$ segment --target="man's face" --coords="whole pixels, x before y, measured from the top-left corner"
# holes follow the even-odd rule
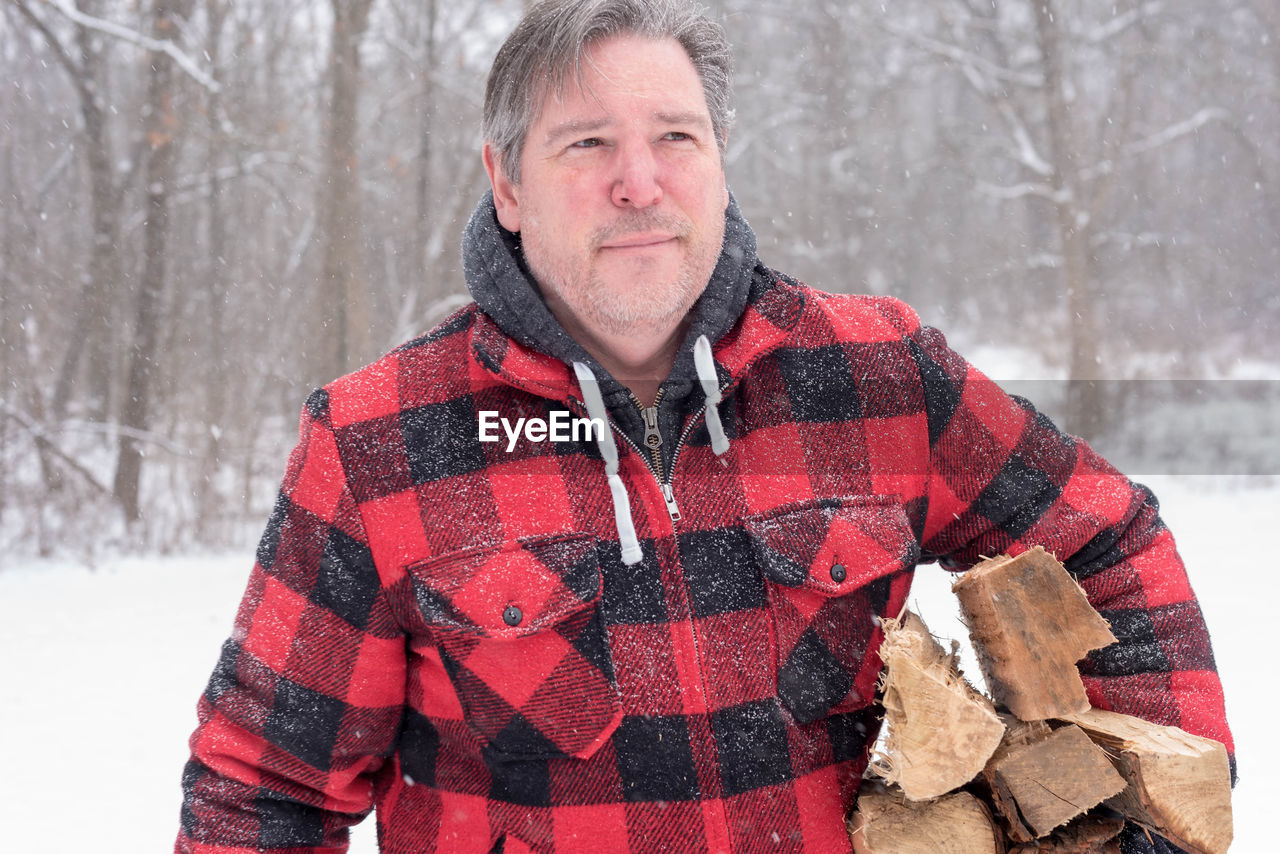
[[[699,77],[679,42],[624,36],[603,41],[589,50],[581,88],[571,83],[560,96],[549,95],[527,135],[521,158],[521,184],[513,185],[498,173],[488,150],[485,157],[494,184],[498,218],[506,229],[520,232],[527,262],[557,317],[566,309],[589,334],[629,335],[667,330],[685,315],[705,287],[720,253],[728,196],[720,155]]]

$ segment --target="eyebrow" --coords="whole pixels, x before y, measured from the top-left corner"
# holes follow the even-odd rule
[[[581,120],[571,119],[556,125],[547,132],[545,139],[546,143],[552,143],[563,137],[581,134],[588,134],[599,130],[609,124],[608,119],[601,119]]]
[[[564,137],[593,133],[609,126],[613,120],[606,118],[596,119],[569,119],[550,128],[545,137],[545,143],[551,144]],[[710,126],[709,117],[695,111],[670,113],[666,112],[653,113],[651,117],[654,121],[664,124]]]
[[[668,113],[662,112],[653,114],[653,118],[659,122],[666,124],[688,125],[711,126],[710,117],[704,113],[691,111],[687,112]]]

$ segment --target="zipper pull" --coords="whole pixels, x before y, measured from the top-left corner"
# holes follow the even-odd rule
[[[656,405],[640,409],[645,428],[644,443],[651,450],[659,448],[662,444],[662,438],[658,426],[658,410]]]
[[[668,512],[672,521],[675,522],[681,520],[681,513],[675,498],[672,486],[669,484],[660,484],[662,493],[666,502]]]

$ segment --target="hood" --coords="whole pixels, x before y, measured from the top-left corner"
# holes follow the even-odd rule
[[[588,365],[598,380],[605,405],[621,414],[632,408],[629,391],[615,379],[566,332],[550,312],[525,263],[519,234],[507,231],[498,221],[491,191],[480,201],[465,230],[462,245],[464,274],[473,299],[504,333],[524,346],[557,358],[570,366],[577,361]],[[698,383],[694,357],[694,342],[704,334],[713,344],[732,328],[746,306],[757,258],[756,238],[731,195],[726,214],[725,235],[718,261],[705,290],[691,310],[692,322],[664,387],[664,401],[676,402],[688,396]]]

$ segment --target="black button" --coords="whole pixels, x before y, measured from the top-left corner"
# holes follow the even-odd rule
[[[847,571],[845,567],[838,563],[832,565],[830,571],[830,575],[833,581],[839,583],[845,581],[847,577]]]
[[[519,625],[523,619],[523,615],[521,609],[514,605],[510,605],[503,611],[503,620],[509,626],[514,627]]]

